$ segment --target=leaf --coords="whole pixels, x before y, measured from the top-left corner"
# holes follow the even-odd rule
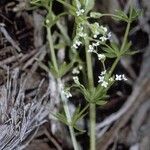
[[[58,77],[58,73],[55,69],[54,65],[53,64],[49,62],[49,64],[48,64],[50,68],[50,71],[53,75],[54,76],[57,78]]]
[[[125,52],[129,50],[132,45],[132,42],[130,41],[128,42],[126,42],[126,43],[123,50],[121,51]]]
[[[106,104],[107,102],[108,101],[101,100],[99,101],[97,101],[96,104],[102,106]]]
[[[88,105],[81,110],[81,106],[79,105],[76,109],[71,120],[71,125],[78,130],[81,131],[76,125],[77,121],[83,118],[87,113],[85,113],[85,112],[89,106],[90,105]]]
[[[47,9],[48,10],[49,10],[49,6],[51,6],[51,5],[53,1],[54,0],[51,0],[49,3],[49,0],[31,0],[30,3],[32,5],[34,5],[38,7],[43,7]]]
[[[95,0],[84,0],[85,11],[86,15],[89,11],[93,9],[95,2]]]
[[[65,75],[72,67],[74,63],[75,62],[71,62],[68,64],[67,65],[65,61],[60,67],[59,70],[59,77],[61,77]]]
[[[133,21],[137,19],[141,14],[142,16],[142,11],[138,9],[134,8],[133,9],[131,8],[132,9],[131,12],[131,21]]]
[[[108,58],[116,58],[118,56],[116,54],[110,53],[104,53],[104,55]]]
[[[114,19],[121,21],[123,21],[128,22],[129,18],[128,17],[124,12],[120,10],[116,10],[116,15],[119,17],[114,17]]]
[[[104,47],[101,49],[107,53],[111,54],[114,53],[114,50],[110,47],[111,48],[105,47]]]
[[[37,61],[40,67],[48,73],[49,71],[50,73],[50,69],[43,63],[38,59],[36,58],[35,60]]]
[[[58,119],[58,120],[67,125],[69,125],[69,124],[65,115],[66,114],[60,114],[62,113],[53,114],[52,112],[52,115]]]
[[[103,54],[106,55],[106,57],[110,58],[114,58],[119,56],[120,54],[120,52],[119,47],[116,43],[112,42],[111,41],[110,46],[106,44],[104,45],[107,46],[102,48],[102,50],[106,52],[106,53]]]
[[[133,55],[141,52],[139,51],[129,51],[129,50],[124,54],[127,55]]]
[[[90,13],[90,17],[91,17],[96,19],[101,17],[103,15],[101,13],[97,12],[92,12]]]
[[[115,51],[119,52],[119,48],[117,44],[118,43],[112,42],[110,44],[112,49],[113,49],[115,53]]]
[[[78,10],[81,9],[81,4],[79,0],[73,0],[73,4]]]
[[[77,130],[82,133],[86,132],[86,131],[81,129],[75,125],[73,127]]]

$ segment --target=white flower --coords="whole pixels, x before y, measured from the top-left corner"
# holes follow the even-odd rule
[[[104,76],[98,76],[99,79],[98,82],[99,83],[104,81]]]
[[[83,69],[83,66],[80,65],[78,66],[80,71],[81,70]]]
[[[108,30],[106,27],[102,26],[99,27],[106,33]]]
[[[49,24],[50,22],[50,20],[48,19],[46,19],[46,24]]]
[[[103,81],[101,85],[102,86],[106,88],[107,88],[108,84],[108,82],[104,81]]]
[[[118,75],[116,74],[115,80],[117,81],[121,81],[122,79],[122,75]]]
[[[76,84],[77,82],[78,84],[79,80],[78,76],[74,76],[73,79]]]
[[[105,75],[106,74],[106,70],[105,70],[101,72],[101,75]]]
[[[100,42],[95,42],[97,43],[92,43],[93,46],[99,46],[100,44]]]
[[[110,80],[109,81],[113,82],[114,80],[114,78],[112,77],[108,79]]]
[[[82,42],[78,40],[76,40],[76,45],[79,46],[83,43]]]
[[[84,9],[78,9],[80,10],[76,11],[77,16],[83,15],[85,11]]]
[[[82,43],[81,41],[77,40],[76,40],[73,45],[73,46],[76,50]]]
[[[72,72],[72,74],[79,74],[81,72],[77,69],[79,68],[74,68]]]
[[[103,54],[98,54],[98,59],[101,60],[105,60],[106,56]]]
[[[101,39],[100,40],[103,42],[107,40],[108,38],[104,36],[103,36],[99,38]]]
[[[125,82],[127,79],[123,73],[122,78]]]
[[[87,36],[87,34],[85,33],[81,32],[78,34],[80,37],[84,37],[83,38]]]
[[[93,52],[94,51],[94,47],[91,45],[89,45],[88,53],[89,52]]]
[[[79,47],[75,44],[74,43],[72,47],[76,49]]]
[[[68,90],[64,91],[65,90],[62,91],[67,98],[73,97],[72,96],[72,95]]]
[[[127,79],[124,74],[122,75],[116,75],[115,80],[117,81],[121,81],[122,80],[126,81]]]
[[[98,33],[99,34],[94,34],[93,37],[96,38],[98,38],[96,37],[100,34]]]

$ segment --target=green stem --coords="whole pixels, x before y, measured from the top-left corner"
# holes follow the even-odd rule
[[[126,29],[124,36],[123,42],[121,46],[120,52],[122,53],[123,49],[124,50],[127,40],[127,39],[129,32],[131,23],[130,19],[129,19]],[[109,72],[110,76],[111,76],[111,75],[119,61],[121,56],[118,56],[114,62]]]
[[[69,124],[69,130],[71,138],[73,144],[74,150],[79,150],[77,141],[75,136],[75,132],[74,129],[71,124],[71,116],[68,105],[67,101],[68,101],[66,97],[62,91],[62,85],[63,85],[61,81],[61,79],[57,79],[58,83],[59,91],[61,98],[61,99],[63,103],[64,110],[66,115],[67,121]]]
[[[96,105],[93,103],[91,103],[90,106],[90,150],[95,150],[96,148],[96,134],[95,136],[96,132],[95,134],[96,124]]]
[[[85,49],[86,53],[86,57],[87,69],[88,81],[88,85],[89,89],[93,88],[94,85],[93,74],[92,64],[91,53],[88,52],[88,48],[89,42],[88,40],[85,40],[86,48]]]
[[[96,120],[96,105],[94,103],[90,103],[90,130],[89,128],[90,132],[90,150],[95,150],[96,146],[96,134],[95,136],[96,132],[95,134]],[[88,85],[90,90],[94,87],[93,72],[92,65],[92,61],[91,54],[88,52],[89,40],[85,39],[85,43],[86,47],[85,46],[86,57],[87,69],[88,81]]]
[[[68,106],[66,97],[62,91],[62,86],[61,88],[62,84],[61,79],[57,79],[59,92],[61,97],[61,99],[63,103],[64,110],[67,118],[68,123],[71,123],[71,116],[69,111],[69,107]],[[47,36],[50,48],[52,62],[54,66],[56,71],[58,72],[58,67],[56,59],[56,55],[55,55],[53,42],[51,33],[51,29],[47,27],[47,32],[48,36]],[[74,130],[72,126],[70,124],[69,126],[69,130],[71,137],[74,149],[74,150],[78,150],[78,145],[76,139]]]
[[[99,17],[106,17],[104,16],[108,17],[112,17],[117,18],[122,20],[122,17],[119,16],[114,14],[103,14]]]
[[[56,59],[56,57],[54,49],[53,41],[51,32],[51,28],[47,27],[47,38],[49,43],[51,55],[51,59],[55,69],[57,72],[58,74],[58,67]]]

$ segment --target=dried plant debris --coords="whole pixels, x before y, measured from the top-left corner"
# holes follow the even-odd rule
[[[7,69],[8,76],[7,79],[7,83],[2,85],[1,84],[0,91],[0,141],[0,150],[19,150],[24,149],[33,138],[37,131],[40,125],[41,125],[46,122],[46,118],[49,112],[46,108],[46,103],[45,101],[49,93],[45,92],[41,98],[38,94],[39,88],[37,91],[35,96],[30,101],[26,99],[26,96],[24,88],[27,81],[24,75],[23,79],[22,77],[19,73],[19,69],[17,68],[10,72],[8,68]],[[41,82],[40,86],[43,83]]]

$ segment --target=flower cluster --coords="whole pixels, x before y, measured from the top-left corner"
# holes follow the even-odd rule
[[[72,95],[69,90],[63,90],[62,93],[68,98],[72,97]]]
[[[115,78],[116,81],[121,81],[122,80],[126,81],[127,79],[124,74],[120,75],[117,75],[116,73]]]
[[[72,74],[79,74],[83,67],[80,65],[78,66],[74,68],[73,67]]]
[[[98,79],[98,83],[101,83],[101,86],[107,88],[109,83],[105,80],[106,70],[105,70],[101,72],[100,76],[98,76],[99,80]]]
[[[88,52],[92,52],[96,54],[99,60],[103,61],[104,59],[105,61],[106,56],[103,54],[99,54],[96,50],[97,46],[101,45],[100,44],[100,42],[95,42],[97,43],[91,43],[93,44],[89,45]]]
[[[79,84],[80,83],[79,80],[78,76],[73,76],[73,79],[76,84]]]
[[[76,15],[79,16],[83,15],[85,11],[84,9],[79,9],[76,11]]]
[[[80,42],[78,38],[77,40],[75,40],[73,44],[73,48],[77,49],[82,43],[81,40]]]
[[[99,81],[98,79],[98,83],[101,83],[101,87],[102,86],[106,88],[108,87],[109,83],[109,82],[118,81],[122,81],[122,80],[126,81],[127,79],[124,74],[120,75],[116,74],[115,77],[110,77],[110,78],[106,80],[105,76],[106,74],[106,70],[104,71],[102,71],[100,75],[99,77],[98,75]]]
[[[110,31],[108,34],[108,29],[105,27],[101,25],[100,27],[99,23],[95,22],[96,23],[90,24],[90,27],[93,34],[93,38],[98,38],[98,36],[101,42],[105,42],[106,40],[110,39],[111,35]]]
[[[88,34],[84,33],[84,30],[83,25],[79,24],[77,28],[77,30],[76,37],[74,39],[72,48],[78,49],[77,48],[83,43],[81,42],[83,38],[87,37],[87,35]]]

